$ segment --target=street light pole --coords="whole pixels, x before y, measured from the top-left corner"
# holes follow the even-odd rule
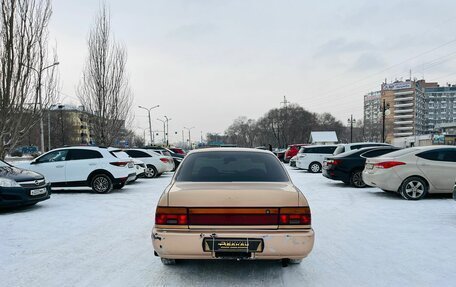
[[[38,70],[33,67],[25,65],[26,64],[21,63],[19,64],[27,68],[31,69],[37,73],[38,77],[38,82],[36,90],[37,96],[38,94],[38,98],[40,109],[41,114],[40,117],[40,144],[41,152],[43,152],[43,154],[45,150],[44,137],[44,133],[43,112],[43,105],[42,101],[41,84],[42,74],[45,70],[55,66],[59,65],[59,61],[45,67],[38,71]]]
[[[150,137],[151,145],[155,144],[154,143],[154,136],[152,131],[151,116],[151,110],[159,107],[159,105],[158,105],[148,108],[141,106],[139,106],[137,107],[146,110],[148,113],[149,127]]]
[[[385,143],[385,127],[385,123],[386,113],[388,109],[389,111],[389,104],[386,104],[386,100],[384,99],[383,98],[382,113],[382,142]]]
[[[166,120],[158,119],[157,117],[157,120],[163,123],[163,145],[167,144],[166,143]]]
[[[355,122],[355,118],[354,120],[353,115],[351,115],[351,116],[348,120],[348,122],[350,126],[350,143],[353,143],[353,125]]]
[[[191,140],[191,130],[196,127],[189,127],[191,128],[184,127],[184,129],[188,130],[189,144],[189,149],[192,149]]]
[[[166,146],[169,146],[169,121],[173,119],[169,118],[166,115],[164,116],[166,120]]]

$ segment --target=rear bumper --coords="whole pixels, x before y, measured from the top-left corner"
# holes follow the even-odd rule
[[[312,229],[292,230],[202,230],[177,229],[171,230],[158,229],[154,227],[151,238],[154,249],[158,255],[163,258],[174,259],[216,259],[211,252],[207,252],[203,251],[203,239],[209,237],[214,236],[218,238],[253,238],[262,239],[264,243],[264,247],[263,252],[253,253],[250,259],[301,259],[306,257],[312,250],[314,243],[314,232]]]
[[[349,182],[350,180],[350,176],[347,174],[337,170],[331,169],[327,169],[323,168],[322,171],[323,176],[329,179],[339,181]]]
[[[362,174],[363,180],[367,185],[380,188],[380,189],[397,192],[402,183],[402,179],[393,171],[378,171],[376,172],[368,171],[365,169]]]

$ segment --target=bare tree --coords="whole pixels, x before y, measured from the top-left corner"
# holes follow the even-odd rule
[[[39,120],[50,103],[56,96],[58,79],[54,65],[49,65],[48,40],[48,25],[52,12],[50,0],[37,1],[33,0],[2,0],[1,4],[0,23],[0,145],[0,157],[3,158],[8,150],[15,146],[19,141],[25,137],[30,130]]]
[[[100,11],[93,28],[89,33],[88,44],[88,54],[81,81],[77,90],[78,97],[84,107],[92,116],[90,121],[91,135],[94,139],[96,144],[109,146],[114,144],[124,132],[125,126],[131,122],[131,116],[132,96],[126,69],[127,54],[126,49],[123,45],[114,42],[111,36],[110,21],[110,15],[107,7],[103,4]]]

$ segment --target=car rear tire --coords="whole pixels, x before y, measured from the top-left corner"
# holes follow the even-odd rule
[[[429,188],[427,182],[423,179],[419,177],[410,177],[410,178],[405,179],[400,188],[400,193],[403,198],[407,200],[419,200],[423,198],[427,195]]]
[[[290,259],[289,262],[289,264],[299,264],[304,260],[302,259]]]
[[[153,178],[157,176],[157,172],[158,174],[156,167],[152,165],[148,165],[145,170],[144,175],[147,178]]]
[[[357,170],[353,172],[352,173],[350,179],[350,184],[354,187],[359,188],[363,188],[367,186],[363,180],[362,176],[362,172],[361,170]]]
[[[98,174],[94,176],[93,177],[91,181],[91,187],[94,192],[99,193],[107,193],[111,192],[113,188],[113,184],[111,179],[108,175],[104,174]]]
[[[176,260],[174,259],[161,258],[161,261],[163,265],[176,265]]]
[[[313,173],[317,173],[321,172],[322,168],[321,164],[318,162],[312,162],[309,166],[309,172]]]

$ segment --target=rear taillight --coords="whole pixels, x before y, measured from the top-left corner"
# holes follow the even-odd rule
[[[127,161],[119,161],[117,162],[110,162],[110,164],[116,166],[120,167],[124,167],[128,165],[131,162]]]
[[[168,163],[169,162],[167,158],[160,158],[160,162],[161,161],[165,163]]]
[[[396,161],[384,161],[386,162],[382,162],[374,164],[374,167],[382,169],[388,169],[397,166],[404,165],[407,163]]]
[[[308,207],[299,207],[295,208],[280,208],[279,223],[281,225],[310,225],[311,223],[311,215],[310,208]]]
[[[340,165],[342,162],[342,160],[337,159],[335,160],[328,160],[326,161],[327,165],[334,165],[332,166]]]
[[[161,207],[157,207],[156,213],[155,216],[155,224],[160,225],[188,225],[188,212],[186,208],[181,208]]]

